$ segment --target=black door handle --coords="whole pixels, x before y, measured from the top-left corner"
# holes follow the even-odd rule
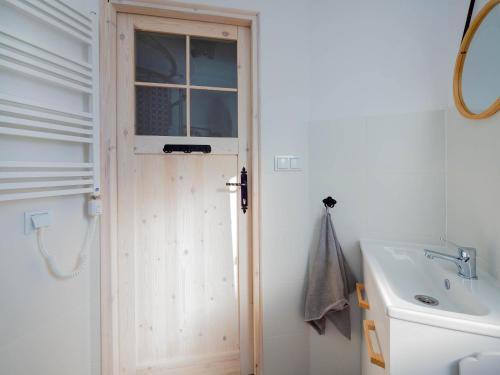
[[[241,188],[241,208],[243,212],[245,214],[248,208],[248,181],[247,172],[245,168],[246,167],[243,167],[240,174],[240,182],[238,183],[226,183],[226,186],[236,186]]]

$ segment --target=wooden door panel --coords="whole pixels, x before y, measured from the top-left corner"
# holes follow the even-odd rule
[[[225,183],[236,178],[237,170],[237,156],[216,155],[212,156],[185,155],[154,156],[142,155],[136,157],[135,190],[136,209],[135,224],[136,321],[137,355],[137,364],[139,368],[152,364],[192,357],[199,357],[237,352],[239,345],[238,325],[237,244],[237,208],[236,191],[230,192]]]
[[[169,363],[139,368],[137,372],[138,375],[240,375],[240,359],[238,353],[226,353],[203,357],[187,358],[169,361]]]
[[[225,375],[250,374],[253,370],[253,338],[252,334],[250,212],[243,214],[240,208],[239,190],[226,187],[226,182],[239,182],[239,171],[247,165],[249,144],[247,128],[250,113],[248,76],[249,64],[249,31],[238,27],[238,61],[239,65],[238,78],[240,90],[238,94],[238,140],[226,138],[238,146],[231,154],[215,146],[215,153],[206,155],[184,154],[162,154],[159,150],[166,137],[156,136],[139,137],[135,135],[134,60],[134,31],[146,18],[121,13],[118,17],[117,55],[118,59],[117,106],[118,205],[118,315],[120,372],[125,375],[145,374],[164,375]],[[154,152],[136,146],[143,137],[153,140]],[[217,146],[217,141],[206,137],[206,143]],[[162,22],[160,18],[155,18],[152,29]]]

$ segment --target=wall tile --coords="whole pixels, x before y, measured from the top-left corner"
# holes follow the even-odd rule
[[[467,119],[460,115],[455,108],[451,108],[447,113],[448,120],[447,135],[447,155],[448,159],[447,170],[450,174],[464,171],[490,173],[500,173],[500,118],[498,114],[489,119],[477,121]]]
[[[309,374],[309,342],[307,332],[302,335],[288,335],[270,338],[264,340],[264,374],[269,375],[304,375]]]
[[[445,139],[444,111],[433,111],[429,112],[379,116],[366,118],[367,128],[367,137],[370,141],[367,145],[368,165],[371,170],[375,169],[390,172],[428,172],[443,173],[445,166],[445,153],[444,149]]]
[[[367,186],[369,182],[366,173],[354,173],[338,172],[333,168],[318,175],[314,174],[314,183],[310,190],[310,203],[311,217],[310,222],[313,227],[312,236],[310,242],[310,247],[311,251],[315,250],[317,246],[321,220],[324,214],[324,207],[321,202],[326,196],[330,195],[337,200],[337,204],[331,212],[332,220],[345,255],[353,270],[359,278],[361,275],[361,255],[358,243],[359,239],[363,237],[367,227],[367,221],[368,217],[366,213],[367,201]]]
[[[353,118],[337,119],[329,121],[312,122],[309,129],[310,148],[309,153],[310,165],[313,169],[317,164],[321,169],[326,165],[324,178],[331,177],[331,170],[339,171],[354,172],[365,170],[366,166],[367,133],[364,119],[360,117]],[[314,181],[310,185],[321,185],[318,182]]]
[[[445,201],[445,116],[443,111],[424,112],[335,119],[328,121],[315,121],[310,126],[309,149],[309,188],[310,222],[313,227],[310,243],[311,251],[317,246],[320,219],[325,212],[320,200],[330,194],[339,201],[332,213],[333,222],[346,257],[358,278],[362,278],[359,239],[367,237],[408,241],[438,241],[445,233],[446,210]],[[310,329],[311,354],[310,359],[310,375],[345,374],[359,375],[360,371],[360,348],[361,342],[359,310],[354,306],[352,318],[353,336],[350,342],[330,326],[325,336],[319,336]]]
[[[264,305],[264,339],[280,336],[293,334],[298,335],[306,335],[308,326],[304,321],[304,279],[292,282],[286,282],[276,283],[266,288],[263,292],[267,300],[273,302]],[[283,266],[279,265],[280,269]]]
[[[500,235],[499,231],[500,215],[500,174],[476,173],[461,172],[463,173],[449,173],[448,178],[448,238],[453,241],[462,245],[476,247],[478,252],[478,264],[498,279],[500,279]]]
[[[462,117],[453,106],[447,113],[447,226],[448,238],[454,242],[478,248],[478,264],[498,279],[500,279],[500,220],[500,153],[500,116],[497,114],[485,120],[470,120]]]
[[[361,337],[361,313],[358,307],[355,295],[351,295],[351,320],[352,324],[351,341],[340,334],[333,324],[327,321],[327,327],[325,335],[321,336],[316,333],[312,328],[309,330],[311,346],[310,361],[310,374],[319,375],[330,375],[334,374],[351,375],[359,375],[361,372],[360,355]]]
[[[445,235],[445,181],[444,174],[422,174],[406,173],[395,174],[374,172],[370,174],[366,212],[368,222],[365,235],[371,238],[387,239],[409,241],[437,241]]]

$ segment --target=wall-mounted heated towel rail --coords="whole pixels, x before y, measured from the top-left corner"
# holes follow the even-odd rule
[[[0,24],[0,70],[16,74],[49,86],[55,86],[78,93],[88,104],[89,111],[81,112],[58,106],[43,104],[43,100],[28,100],[22,95],[13,96],[0,90],[0,136],[9,139],[29,138],[47,142],[62,142],[83,144],[87,149],[85,159],[80,163],[72,162],[78,159],[73,155],[68,155],[68,161],[63,160],[44,162],[44,154],[35,160],[0,160],[0,201],[88,193],[99,194],[99,167],[98,36],[98,21],[95,13],[78,10],[59,0],[4,0],[6,6],[10,7],[57,33],[63,33],[83,51],[81,59],[52,50],[50,43],[40,46],[25,33],[19,36],[14,28],[9,29]]]

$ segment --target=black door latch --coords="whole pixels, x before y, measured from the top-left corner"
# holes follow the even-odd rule
[[[247,172],[245,168],[246,167],[243,167],[240,174],[240,182],[238,183],[226,183],[226,186],[236,186],[241,188],[241,208],[243,212],[245,214],[248,208],[248,181]]]

